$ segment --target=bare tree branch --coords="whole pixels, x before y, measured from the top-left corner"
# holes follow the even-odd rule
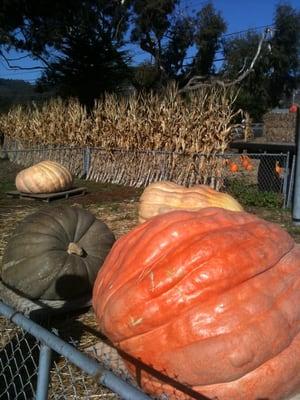
[[[37,58],[41,61],[49,68],[51,67],[51,66],[47,60],[39,54],[37,54],[33,51],[31,51],[32,55]],[[26,43],[28,41],[28,37],[27,37],[25,32],[24,29],[20,28],[20,34],[21,32]],[[45,67],[40,67],[40,69],[45,69]]]
[[[233,86],[239,83],[247,77],[251,73],[254,71],[254,66],[261,52],[263,43],[264,43],[272,29],[267,28],[263,33],[258,44],[257,50],[248,68],[244,70],[245,66],[241,69],[240,74],[237,78],[231,81],[225,82],[225,81],[212,78],[210,81],[203,82],[203,76],[195,76],[191,78],[188,82],[179,92],[185,92],[202,88],[207,87],[217,86],[218,85],[224,87],[228,87]]]
[[[9,61],[17,61],[30,57],[30,55],[28,54],[26,55],[14,58],[11,58],[7,57],[5,58]]]
[[[7,58],[7,57],[0,49],[0,56],[3,58],[7,65],[8,69],[15,70],[39,70],[44,69],[46,68],[41,66],[29,67],[23,67],[18,65],[14,65],[10,64],[10,61],[14,59],[11,59]]]
[[[244,62],[242,67],[239,71],[238,74],[244,73],[242,72],[245,70],[248,59],[248,58],[247,56],[244,60]]]

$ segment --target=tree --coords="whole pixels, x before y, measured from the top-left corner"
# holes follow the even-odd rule
[[[180,0],[149,0],[146,2],[143,0],[133,0],[134,22],[134,28],[131,34],[131,39],[134,43],[138,43],[142,50],[150,54],[154,61],[154,66],[156,70],[156,74],[158,78],[155,83],[155,87],[167,84],[171,80],[179,80],[185,69],[183,65],[187,50],[193,43],[194,27],[194,22],[192,18],[176,12],[176,7]]]
[[[221,44],[220,40],[222,34],[226,33],[227,26],[223,18],[219,12],[217,12],[212,3],[209,2],[203,6],[201,10],[197,13],[195,39],[194,37],[197,50],[192,66],[192,73],[198,75],[207,76],[214,72],[214,61],[217,50],[219,49]]]
[[[286,4],[281,4],[276,7],[272,31],[274,32],[273,37],[269,37],[269,29],[261,34],[257,34],[249,31],[246,35],[231,38],[223,42],[223,51],[225,60],[222,71],[216,76],[206,76],[213,72],[212,53],[221,45],[217,39],[211,41],[211,50],[207,51],[208,56],[201,62],[201,46],[204,52],[208,49],[206,43],[210,46],[210,41],[207,39],[205,25],[209,30],[213,27],[223,29],[221,23],[208,22],[213,14],[212,6],[208,4],[198,14],[199,18],[198,45],[203,39],[203,43],[199,48],[199,53],[193,62],[192,76],[181,90],[183,92],[206,86],[218,85],[226,87],[239,84],[239,98],[235,105],[251,113],[252,118],[259,120],[270,107],[278,106],[285,97],[289,97],[300,81],[299,66],[300,32],[300,12]],[[196,68],[198,64],[198,72]]]
[[[300,13],[288,5],[281,4],[276,7],[273,28],[272,26],[273,36],[269,39],[269,43],[264,45],[259,58],[252,73],[242,83],[240,93],[237,105],[250,112],[251,116],[257,120],[261,119],[262,115],[269,109],[279,105],[282,98],[291,94],[292,90],[296,87],[299,76],[300,21]],[[227,40],[224,44],[224,55],[225,59],[224,68],[224,74],[232,78],[237,75],[240,70],[246,67],[250,59],[255,52],[260,35],[253,32],[249,32],[245,35]]]
[[[207,3],[197,14],[197,18],[190,16],[184,16],[184,14],[176,11],[179,0],[150,0],[146,2],[142,0],[137,0],[133,2],[133,9],[135,13],[134,23],[135,27],[132,32],[131,39],[140,45],[141,49],[149,53],[153,57],[157,71],[159,71],[161,79],[165,82],[171,79],[174,80],[184,81],[186,73],[189,75],[199,73],[208,74],[212,72],[215,54],[220,45],[220,37],[226,29],[226,25],[220,14],[216,11],[211,3]],[[191,65],[184,64],[188,48],[194,44],[196,44],[198,50]]]
[[[84,103],[90,106],[95,98],[99,96],[102,92],[116,89],[121,82],[128,77],[127,59],[126,54],[121,50],[124,43],[124,35],[128,28],[129,8],[129,3],[117,0],[112,1],[104,0],[67,1],[62,2],[58,1],[15,0],[11,5],[9,1],[1,0],[0,5],[0,23],[3,22],[1,31],[2,45],[28,51],[35,57],[43,61],[45,68],[45,72],[39,87],[55,86],[60,94],[67,96],[77,96]],[[12,6],[16,7],[18,17],[15,16],[11,10]],[[5,23],[5,16],[11,16]]]
[[[162,58],[163,52],[163,40],[167,32],[171,25],[170,18],[175,9],[176,4],[178,4],[179,0],[149,0],[145,2],[144,0],[133,0],[134,22],[134,27],[131,33],[131,40],[135,43],[139,44],[142,50],[150,54],[154,59],[157,70],[161,70],[163,66]]]
[[[270,73],[269,62],[270,55],[267,44],[264,43],[259,57],[255,64],[254,70],[241,83],[239,95],[236,106],[250,112],[252,118],[256,120],[260,120],[262,115],[268,108],[271,102],[270,93],[269,75]],[[224,55],[225,61],[223,67],[223,79],[235,79],[242,71],[247,69],[251,60],[257,51],[257,47],[261,37],[261,35],[254,32],[248,32],[245,35],[234,37],[223,42]]]
[[[290,96],[297,83],[297,79],[299,79],[299,62],[300,40],[300,12],[287,4],[279,4],[276,8],[274,22],[275,25],[274,36],[271,44],[272,48],[271,59],[270,61],[272,70],[270,84],[270,93],[272,100],[272,105],[275,106],[283,96]]]
[[[170,79],[178,79],[178,74],[183,75],[186,69],[184,65],[184,61],[187,53],[187,49],[193,44],[194,36],[194,22],[192,18],[188,17],[182,17],[175,20],[173,24],[170,28],[168,36],[169,40],[167,45],[163,53],[163,67],[167,74]]]
[[[140,91],[143,90],[145,91],[155,89],[159,89],[160,74],[159,73],[154,65],[148,62],[144,62],[138,66],[132,68],[133,83],[136,89]]]

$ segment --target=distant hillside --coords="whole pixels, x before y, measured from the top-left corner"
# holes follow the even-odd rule
[[[35,86],[29,83],[22,80],[0,79],[0,112],[7,111],[11,107],[15,105],[22,104],[28,104],[33,101],[38,102],[47,98],[51,95],[47,93],[42,94],[35,91]]]

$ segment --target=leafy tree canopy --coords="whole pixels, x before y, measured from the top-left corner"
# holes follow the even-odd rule
[[[13,61],[6,58],[4,50],[15,49],[28,51],[35,58],[40,60],[45,68],[43,76],[38,85],[40,89],[55,87],[62,96],[77,96],[81,101],[89,106],[105,91],[116,91],[132,82],[139,89],[158,88],[175,79],[182,85],[195,75],[207,77],[217,75],[218,79],[234,79],[240,71],[247,68],[257,49],[259,35],[252,33],[243,36],[222,40],[227,28],[226,23],[219,11],[215,9],[212,2],[204,3],[196,14],[187,15],[180,9],[180,0],[45,0],[0,0],[0,55],[8,65]],[[278,104],[283,95],[289,96],[299,79],[300,13],[288,4],[281,4],[276,7],[274,17],[274,34],[270,41],[271,52],[264,46],[253,72],[242,81],[239,101],[239,105],[250,113],[252,117],[259,118],[265,110]],[[150,55],[152,61],[132,68],[129,50],[124,50],[129,43],[138,44],[142,50]],[[216,71],[214,61],[218,52],[223,52],[225,60],[222,70]],[[187,57],[188,52],[193,46],[196,50],[193,56]]]
[[[99,96],[104,90],[115,90],[118,84],[128,77],[129,72],[126,53],[120,50],[124,44],[124,36],[128,28],[129,5],[120,1],[99,0],[71,1],[39,1],[31,0],[11,1],[1,0],[0,9],[1,43],[7,48],[14,47],[21,50],[27,50],[36,58],[42,60],[45,66],[45,73],[39,86],[55,85],[61,95],[69,96],[76,95],[83,102],[90,105],[95,97]]]
[[[279,105],[281,100],[285,96],[289,97],[296,87],[300,77],[299,68],[300,32],[300,12],[289,5],[285,4],[281,4],[276,7],[274,17],[273,34],[268,43],[265,43],[258,60],[255,65],[254,71],[242,82],[238,106],[244,109],[250,111],[252,117],[259,120],[264,112],[271,108]],[[260,36],[258,33],[249,33],[243,36],[232,38],[224,42],[224,54],[225,60],[223,73],[226,77],[232,78],[237,75],[239,71],[248,67],[250,62],[256,51]]]
[[[206,76],[210,75],[214,70],[214,61],[217,50],[219,50],[221,46],[221,35],[225,33],[227,29],[227,25],[220,13],[216,11],[212,3],[209,2],[203,6],[203,8],[197,13],[195,39],[195,43],[197,47],[197,52],[192,67],[192,72],[199,75]]]

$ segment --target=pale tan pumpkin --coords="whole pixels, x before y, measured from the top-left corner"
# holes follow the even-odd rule
[[[15,183],[18,191],[25,193],[50,193],[57,192],[69,189],[73,186],[73,177],[69,170],[65,167],[54,161],[47,160],[36,164],[32,166],[21,171],[17,174]]]
[[[198,211],[203,208],[210,207],[215,207],[222,208],[234,211],[243,211],[242,207],[233,197],[228,194],[217,191],[206,185],[199,185],[189,188],[166,181],[151,183],[144,191],[139,202],[139,222],[142,223],[154,216],[176,210]]]

